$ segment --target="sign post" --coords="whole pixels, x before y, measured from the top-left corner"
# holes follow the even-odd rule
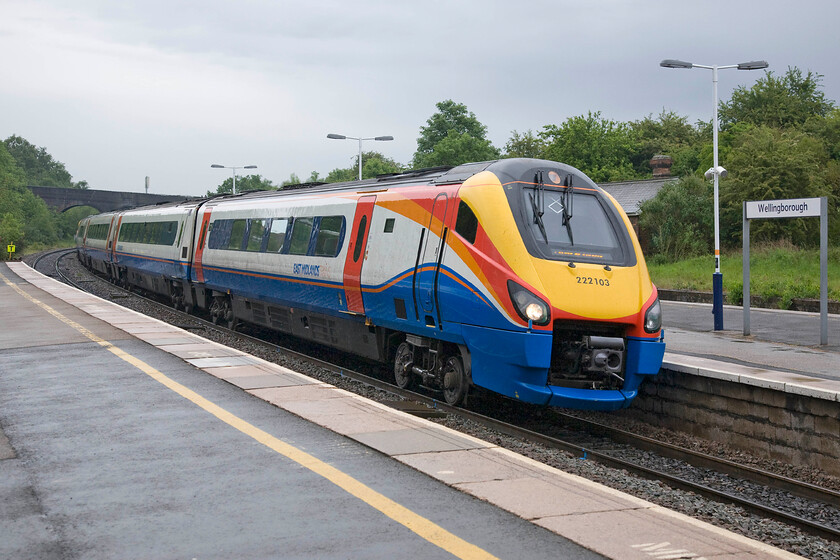
[[[820,345],[827,345],[828,320],[827,315],[828,306],[827,289],[828,236],[827,197],[814,198],[777,200],[763,201],[744,201],[743,206],[743,300],[744,314],[743,323],[745,336],[750,335],[750,282],[749,247],[750,241],[749,220],[755,219],[814,217],[820,217],[820,322],[821,326]]]
[[[13,253],[15,252],[16,248],[15,243],[11,243],[7,245],[7,251],[9,255],[10,261],[13,257]]]

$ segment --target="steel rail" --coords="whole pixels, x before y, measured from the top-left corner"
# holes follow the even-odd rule
[[[60,249],[49,251],[39,254],[33,262],[32,268],[36,270],[38,269],[38,266],[42,260],[50,256],[60,253],[66,253],[56,259],[56,270],[58,265],[59,260],[71,252],[75,251],[75,249],[65,248],[64,249]]]
[[[455,414],[506,435],[567,452],[575,456],[594,461],[612,468],[623,469],[645,478],[662,481],[672,487],[693,492],[715,501],[734,504],[754,513],[783,522],[816,536],[840,542],[840,530],[741,497],[615,457],[603,452],[533,431],[462,408],[453,407],[433,397],[412,391],[401,389],[391,383],[256,337],[222,327],[199,317],[180,311],[158,301],[129,292],[164,310],[197,322],[204,327],[229,336],[232,334],[249,342],[318,366],[331,372],[411,401],[419,402],[434,410],[448,414]],[[671,458],[681,460],[698,467],[707,468],[746,480],[765,485],[837,507],[840,502],[840,493],[835,491],[676,446],[561,412],[555,411],[564,421],[607,436],[615,441]],[[60,273],[61,277],[82,291],[88,291]],[[116,285],[110,286],[119,290],[128,291]],[[59,262],[66,254],[56,260],[56,270]]]

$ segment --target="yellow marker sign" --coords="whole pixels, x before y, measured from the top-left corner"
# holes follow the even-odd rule
[[[7,247],[7,251],[10,255],[14,253],[16,249],[16,246],[13,244],[9,244]]]

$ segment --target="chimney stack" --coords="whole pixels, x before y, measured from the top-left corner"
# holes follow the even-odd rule
[[[671,168],[673,161],[671,157],[666,155],[656,155],[650,160],[650,164],[653,170],[653,178],[663,178],[671,176]]]

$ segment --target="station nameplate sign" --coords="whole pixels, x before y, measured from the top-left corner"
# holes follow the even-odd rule
[[[802,199],[771,200],[763,201],[746,201],[746,219],[777,218],[819,217],[821,213],[821,198],[806,198]]]

